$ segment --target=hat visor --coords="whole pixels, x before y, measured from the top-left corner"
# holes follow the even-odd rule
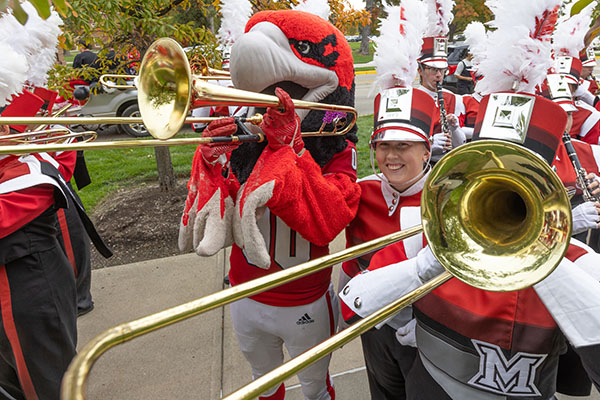
[[[435,60],[426,60],[421,62],[422,64],[427,66],[429,67],[441,69],[448,68],[448,64],[446,60],[441,60],[437,59]]]
[[[378,133],[372,141],[374,142],[391,141],[399,141],[418,142],[422,142],[427,143],[427,140],[419,133],[413,132],[408,130],[392,129],[387,129],[379,133]]]
[[[568,81],[569,84],[572,84],[579,85],[579,83],[578,79],[574,76],[570,74],[562,74],[564,78]]]

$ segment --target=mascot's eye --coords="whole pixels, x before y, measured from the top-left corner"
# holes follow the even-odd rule
[[[310,49],[310,44],[307,42],[303,41],[299,41],[296,46],[298,52],[304,55],[306,55],[309,53]]]

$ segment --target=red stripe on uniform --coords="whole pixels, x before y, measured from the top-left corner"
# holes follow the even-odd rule
[[[584,255],[588,253],[587,250],[584,249],[573,244],[570,244],[568,248],[567,252],[565,256],[570,261],[574,262],[579,258]]]
[[[275,393],[269,396],[261,396],[260,395],[259,400],[284,400],[285,398],[285,385],[282,383],[279,387]]]
[[[328,309],[330,324],[330,334],[332,337],[335,333],[336,328],[334,324],[334,317],[332,305],[329,291],[326,292],[326,297]]]
[[[62,236],[64,245],[65,252],[69,261],[72,266],[73,271],[76,278],[77,278],[78,272],[76,266],[74,254],[72,244],[64,210],[62,208],[57,211],[57,215]]]
[[[326,380],[327,390],[330,396],[330,398],[331,400],[335,400],[335,390],[333,384],[328,371]]]
[[[13,317],[12,310],[11,295],[10,288],[6,272],[6,268],[3,264],[0,268],[0,304],[3,327],[12,349],[16,364],[18,377],[24,392],[27,400],[37,400],[38,397],[36,393],[30,376],[27,367],[22,351]]]

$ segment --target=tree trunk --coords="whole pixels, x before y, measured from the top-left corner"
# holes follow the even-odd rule
[[[371,24],[373,20],[371,16],[371,23],[361,28],[361,37],[362,35],[361,44],[359,50],[359,54],[364,55],[370,55],[370,41],[369,37],[371,34]],[[371,14],[374,7],[374,0],[366,0],[365,5],[365,9]]]
[[[362,35],[361,43],[359,51],[359,54],[364,55],[369,55],[370,50],[370,46],[369,45],[370,41],[369,37],[371,33],[370,24],[369,24],[361,28],[361,37]]]
[[[172,164],[170,151],[169,147],[165,146],[166,147],[155,147],[155,153],[159,185],[161,192],[169,192],[173,190],[176,186],[176,182],[173,168]]]

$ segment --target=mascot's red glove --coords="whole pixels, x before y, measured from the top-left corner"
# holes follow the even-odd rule
[[[300,153],[304,147],[300,128],[301,122],[299,117],[295,112],[295,108],[291,97],[283,89],[276,88],[275,94],[279,98],[281,106],[284,108],[283,113],[276,108],[268,108],[263,121],[261,127],[267,138],[269,146],[274,150],[287,146],[291,146],[296,154]]]
[[[231,136],[236,133],[238,128],[233,118],[224,118],[213,121],[207,126],[203,132],[202,137],[208,137]],[[207,163],[212,164],[216,163],[220,156],[229,153],[234,150],[239,146],[239,143],[229,143],[225,144],[221,143],[211,143],[209,144],[202,144],[199,146],[202,156]]]
[[[235,148],[235,146],[227,145],[212,146],[206,145],[200,145],[195,153],[188,188],[188,194],[180,225],[178,244],[181,251],[187,251],[194,249],[200,256],[210,256],[233,243],[231,222],[234,206],[234,200],[240,185],[233,176],[225,178],[222,173],[222,164],[215,161],[226,153],[225,148]],[[207,154],[213,162],[207,162]],[[216,121],[218,126],[222,125],[222,121]]]

